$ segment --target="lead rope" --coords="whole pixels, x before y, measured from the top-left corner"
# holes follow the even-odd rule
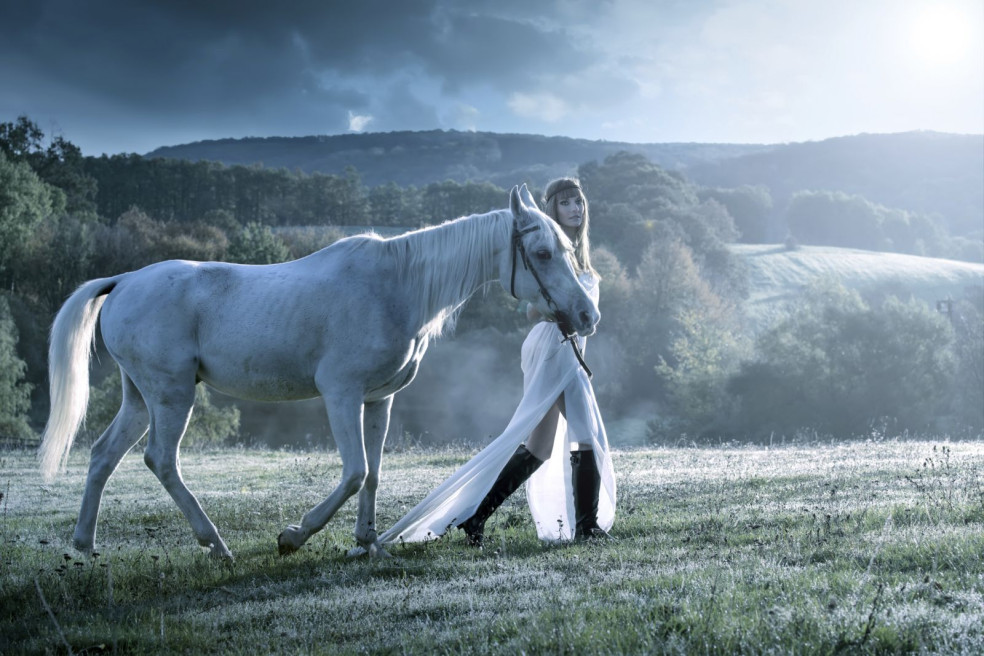
[[[576,335],[572,334],[573,335],[565,335],[564,341],[569,341],[576,358],[581,366],[584,370],[589,380],[593,378],[593,374],[583,358],[583,354],[577,340]],[[561,330],[561,331],[563,335],[563,330]]]

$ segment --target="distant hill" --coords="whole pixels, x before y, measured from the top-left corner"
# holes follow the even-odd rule
[[[252,138],[213,140],[159,148],[149,153],[145,157],[216,161],[231,165],[254,165],[300,171],[342,174],[349,165],[359,172],[364,183],[371,186],[393,182],[402,186],[410,185],[421,186],[446,180],[465,181],[489,181],[507,188],[521,181],[543,182],[551,177],[573,173],[583,163],[602,160],[609,155],[621,151],[639,152],[665,169],[683,169],[699,164],[765,151],[772,147],[759,145],[678,143],[641,144],[531,135],[433,130],[429,131],[351,134],[327,136]]]
[[[984,293],[984,265],[966,262],[893,253],[876,252],[842,248],[805,246],[789,251],[781,245],[735,245],[728,247],[748,264],[750,296],[743,306],[754,327],[767,326],[787,302],[798,297],[805,285],[820,278],[833,279],[869,298],[894,295],[902,299],[917,298],[933,305],[938,301],[946,299],[960,300],[972,293],[979,301]]]
[[[802,190],[821,191],[837,191],[860,195],[877,204],[924,214],[937,213],[943,217],[949,230],[955,235],[984,236],[984,135],[961,135],[923,131],[893,134],[867,134],[829,139],[817,142],[796,143],[728,158],[696,163],[687,170],[688,177],[704,186],[730,188],[746,185],[766,185],[770,190],[777,210],[781,210],[794,192]]]
[[[158,148],[146,157],[215,161],[230,165],[250,165],[343,175],[347,167],[354,167],[369,187],[390,182],[421,187],[437,181],[488,181],[506,188],[524,180],[539,184],[554,176],[576,172],[578,166],[624,150],[639,153],[665,169],[680,171],[702,186],[731,188],[746,185],[762,185],[770,190],[777,218],[794,192],[802,190],[846,192],[888,207],[942,216],[949,233],[979,239],[984,235],[984,135],[962,135],[925,132],[856,135],[811,142],[767,146],[756,145],[681,143],[643,144],[528,135],[433,130],[429,131],[351,134],[328,136],[252,138],[215,140]]]

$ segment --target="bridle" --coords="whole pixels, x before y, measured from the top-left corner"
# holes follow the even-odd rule
[[[563,316],[549,292],[544,285],[538,273],[531,263],[526,249],[523,243],[523,237],[532,232],[540,230],[540,225],[530,225],[523,229],[519,229],[514,221],[512,236],[512,260],[510,284],[510,292],[513,297],[519,300],[515,293],[515,285],[517,254],[522,261],[524,268],[531,273],[538,286],[540,293],[555,316]],[[569,328],[565,319],[565,328]],[[563,330],[565,337],[568,333]]]
[[[517,259],[521,259],[524,267],[533,277],[538,286],[539,292],[554,315],[558,328],[563,336],[563,340],[570,343],[578,361],[590,379],[593,375],[583,358],[583,354],[576,338],[576,332],[570,324],[570,321],[566,314],[561,311],[542,281],[537,271],[532,265],[523,242],[524,235],[541,229],[540,225],[532,225],[519,229],[514,219],[512,231],[510,293],[516,300],[520,300],[515,293],[515,281],[517,265]]]

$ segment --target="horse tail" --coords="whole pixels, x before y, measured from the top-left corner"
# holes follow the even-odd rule
[[[67,300],[57,314],[51,329],[49,355],[50,412],[48,421],[42,436],[39,455],[41,473],[44,480],[50,482],[65,464],[74,439],[84,420],[89,397],[89,362],[93,350],[98,316],[106,297],[123,277],[96,279],[83,284]]]

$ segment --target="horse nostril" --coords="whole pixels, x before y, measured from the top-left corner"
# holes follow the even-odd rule
[[[592,323],[592,318],[591,313],[583,309],[580,313],[579,317],[583,325],[587,326],[591,326],[593,322]]]

